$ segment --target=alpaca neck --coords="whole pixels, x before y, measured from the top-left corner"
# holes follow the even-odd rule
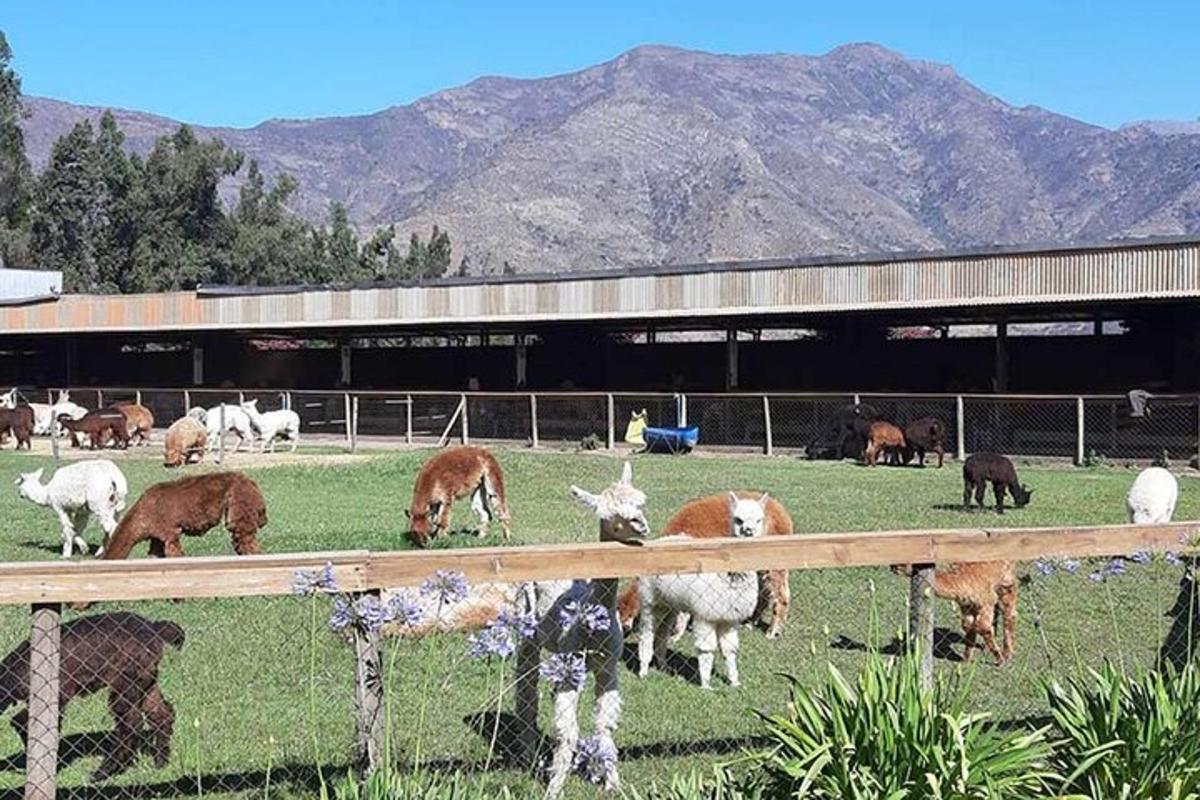
[[[617,607],[618,593],[618,579],[614,578],[601,578],[592,580],[594,590],[593,592],[595,601],[611,611]]]
[[[44,506],[49,504],[49,498],[48,487],[39,481],[32,481],[25,487],[27,496],[30,501],[38,505]]]

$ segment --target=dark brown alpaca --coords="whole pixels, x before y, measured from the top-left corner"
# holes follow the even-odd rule
[[[15,437],[17,450],[23,445],[27,449],[31,449],[31,441],[34,425],[34,415],[31,406],[24,404],[12,409],[0,408],[0,446],[4,443],[5,437],[10,433]]]
[[[58,421],[70,434],[73,446],[79,446],[78,434],[85,434],[89,437],[90,449],[95,449],[105,446],[110,436],[122,448],[128,448],[130,439],[126,416],[114,409],[101,409],[89,412],[78,420],[74,420],[67,414],[59,414]]]
[[[126,770],[137,756],[144,727],[148,726],[156,766],[163,767],[168,763],[175,715],[172,706],[163,696],[158,685],[158,670],[165,643],[180,648],[185,640],[184,631],[174,622],[149,620],[131,613],[115,612],[82,617],[62,625],[60,648],[60,721],[63,710],[73,698],[91,695],[107,689],[109,693],[108,703],[116,724],[104,748],[105,758],[93,776],[93,780],[101,780]],[[15,704],[28,702],[30,643],[26,640],[9,653],[0,663],[0,712]],[[10,723],[25,743],[27,737],[28,712],[22,709]]]
[[[111,537],[102,557],[109,560],[126,559],[137,543],[149,540],[149,554],[156,557],[182,557],[181,536],[201,536],[223,521],[230,534],[235,553],[249,556],[259,552],[256,536],[258,530],[267,524],[265,502],[258,486],[245,475],[235,472],[222,472],[187,477],[150,486],[123,517]]]
[[[992,483],[996,504],[996,512],[1003,515],[1005,492],[1011,493],[1015,508],[1023,508],[1029,503],[1033,490],[1023,486],[1020,482],[1013,464],[1007,457],[991,452],[981,452],[970,455],[963,463],[963,506],[969,510],[972,493],[979,508],[983,509],[987,482]]]
[[[944,449],[945,427],[941,421],[933,417],[925,417],[909,423],[904,430],[906,445],[904,456],[905,464],[915,455],[920,466],[924,467],[926,452],[936,453],[938,460],[937,467],[942,468],[944,461]]]

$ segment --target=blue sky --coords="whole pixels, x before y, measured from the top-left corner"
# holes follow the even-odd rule
[[[610,58],[637,44],[658,43],[728,53],[769,52],[820,53],[845,42],[876,41],[912,57],[947,63],[980,87],[1016,105],[1035,104],[1105,126],[1145,118],[1200,118],[1200,2],[926,2],[664,2],[613,0],[609,2],[354,2],[350,0],[201,0],[117,0],[3,0],[0,17],[28,93],[84,103],[135,108],[198,123],[246,126],[271,117],[305,117],[368,113],[488,74],[534,77],[575,70]]]

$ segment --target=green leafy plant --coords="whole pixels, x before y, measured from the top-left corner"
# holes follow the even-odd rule
[[[939,681],[931,688],[924,687],[915,658],[886,659],[873,655],[853,684],[832,664],[824,685],[811,690],[792,678],[789,706],[783,714],[761,714],[774,745],[764,752],[747,757],[746,763],[754,769],[749,780],[767,797],[801,797],[828,800],[892,800],[966,800],[970,798],[1045,798],[1061,783],[1049,764],[1052,751],[1046,728],[1014,733],[1001,731],[983,714],[966,711],[969,681],[955,687]]]
[[[1053,759],[1065,776],[1065,788],[1092,797],[1119,800],[1200,799],[1200,674],[1193,663],[1178,671],[1141,671],[1132,677],[1107,662],[1099,671],[1091,670],[1086,678],[1070,680],[1065,686],[1056,680],[1045,687],[1055,725],[1063,739]]]
[[[479,780],[469,780],[460,773],[443,773],[423,771],[409,772],[396,769],[378,769],[361,782],[352,774],[347,774],[343,782],[335,787],[335,800],[513,800],[514,796],[507,787],[492,785]]]
[[[709,773],[693,772],[683,775],[674,775],[668,784],[662,785],[655,783],[643,792],[635,789],[628,793],[629,800],[766,800],[771,795],[765,795],[762,787],[754,788],[744,786],[742,781],[732,776],[726,769],[718,768]]]

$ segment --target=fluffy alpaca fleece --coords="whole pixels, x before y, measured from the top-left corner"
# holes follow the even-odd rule
[[[758,575],[754,572],[731,572],[727,573],[670,574],[644,576],[639,581],[641,615],[639,637],[639,677],[648,675],[652,655],[661,666],[665,662],[667,640],[677,612],[691,615],[702,689],[710,689],[716,650],[720,649],[730,686],[740,686],[736,657],[739,646],[739,625],[753,614],[759,597]],[[728,535],[740,538],[763,536],[768,497],[765,493],[759,499],[743,499],[731,491],[727,496],[731,523]],[[692,537],[680,534],[661,538],[655,541],[689,541]]]
[[[946,565],[935,568],[933,590],[937,596],[955,602],[959,609],[965,640],[964,662],[970,662],[975,654],[977,636],[982,637],[984,644],[999,665],[1012,660],[1016,638],[1018,582],[1013,561],[994,561]],[[994,633],[994,618],[998,606],[1003,617],[1005,638],[1003,651],[997,646]],[[900,574],[911,575],[911,565],[901,565],[892,569]]]
[[[877,421],[870,424],[867,436],[867,441],[863,456],[864,462],[869,466],[875,466],[880,456],[884,456],[885,462],[899,464],[904,457],[906,444],[903,432],[894,424],[883,421]]]
[[[595,676],[594,732],[600,747],[616,755],[614,736],[621,712],[618,678],[624,637],[616,621],[617,579],[536,582],[521,586],[520,609],[535,614],[538,621],[535,634],[521,641],[517,648],[515,691],[518,741],[527,758],[535,753],[537,738],[539,661],[541,652],[582,655],[588,672]],[[596,496],[572,485],[572,495],[596,514],[600,522],[600,540],[640,545],[648,530],[644,509],[646,495],[632,485],[632,467],[626,461],[621,479]],[[558,798],[569,776],[580,736],[578,709],[581,688],[566,683],[555,686],[554,719],[556,746],[551,759],[546,799]],[[580,609],[599,605],[607,611],[609,623],[605,629],[595,629],[579,622],[563,628],[562,614],[571,604]],[[610,791],[619,789],[619,778],[615,759],[605,769],[603,784]]]
[[[59,417],[58,421],[70,435],[73,446],[79,446],[78,434],[88,435],[90,448],[95,449],[104,447],[110,437],[123,449],[128,447],[130,440],[127,417],[114,409],[102,409],[90,412],[75,421],[65,414]]]
[[[175,421],[167,430],[164,441],[164,467],[177,467],[191,462],[194,456],[198,462],[203,460],[207,444],[207,431],[205,426],[192,416],[185,416]]]
[[[456,447],[444,451],[429,459],[423,466],[414,485],[411,507],[405,512],[409,519],[411,537],[418,546],[425,547],[433,539],[450,529],[452,504],[457,500],[470,495],[473,509],[479,521],[477,535],[486,537],[489,522],[494,518],[500,519],[504,538],[511,537],[510,519],[504,487],[503,473],[495,457],[487,449],[476,447]]]
[[[154,423],[153,413],[144,405],[128,402],[114,404],[115,409],[127,418],[128,429],[131,439],[135,439],[138,446],[150,445],[150,438]]]
[[[31,433],[39,435],[45,435],[50,433],[52,417],[50,404],[25,402],[18,397],[18,390],[14,388],[0,396],[0,408],[7,409],[26,409]]]
[[[295,452],[298,445],[300,429],[300,418],[297,413],[289,409],[260,412],[257,407],[258,400],[256,398],[240,405],[249,418],[252,426],[258,433],[261,443],[259,452],[266,452],[269,444],[270,451],[275,452],[275,439],[282,438],[289,440],[291,444],[290,452]]]
[[[22,445],[27,449],[31,449],[31,440],[34,430],[33,413],[28,406],[21,405],[15,408],[0,408],[0,446],[4,443],[7,435],[11,434],[15,440],[15,448],[19,450]]]
[[[16,480],[19,496],[36,504],[51,508],[58,517],[61,525],[62,557],[69,558],[75,545],[82,555],[89,551],[83,534],[92,514],[96,516],[104,533],[105,543],[117,527],[117,516],[124,510],[128,489],[125,477],[117,466],[108,460],[87,460],[69,464],[58,469],[45,486],[40,482],[44,469],[22,474]],[[98,554],[103,553],[103,543]]]
[[[75,619],[62,625],[60,644],[60,713],[72,699],[108,690],[108,703],[116,725],[106,744],[104,759],[92,777],[98,781],[123,772],[134,762],[145,737],[152,745],[155,765],[161,768],[168,763],[175,716],[171,704],[163,697],[158,684],[159,666],[165,645],[181,648],[185,639],[184,631],[174,622],[150,620],[131,613],[102,613]],[[10,652],[0,663],[0,712],[28,699],[30,651],[27,639]],[[27,739],[28,711],[22,710],[12,718],[12,725],[24,743]]]
[[[1129,521],[1136,524],[1158,524],[1171,522],[1178,497],[1178,480],[1167,470],[1160,467],[1149,467],[1138,474],[1127,495],[1127,509]]]
[[[220,472],[182,478],[174,481],[155,484],[147,489],[121,520],[102,557],[111,560],[127,558],[135,545],[148,539],[150,555],[158,557],[182,556],[181,536],[201,536],[223,521],[230,534],[234,550],[239,556],[259,553],[256,534],[267,522],[265,502],[258,486],[249,478],[238,472]]]
[[[467,596],[459,602],[446,605],[440,604],[437,598],[416,595],[415,599],[422,611],[422,623],[414,627],[405,627],[390,625],[383,628],[384,635],[402,638],[419,639],[434,633],[460,632],[465,633],[478,631],[495,621],[503,612],[513,613],[518,609],[521,587],[515,583],[473,583],[469,586]],[[384,590],[380,600],[386,604],[393,594],[398,590]],[[415,594],[409,590],[408,595],[413,598]]]
[[[721,493],[690,501],[679,509],[664,526],[662,535],[685,534],[697,538],[716,538],[729,535],[733,523],[728,495]],[[761,583],[764,590],[753,618],[760,618],[770,605],[771,621],[766,634],[767,638],[777,638],[781,635],[790,607],[789,572],[781,570],[764,573]],[[774,498],[768,498],[763,535],[792,535],[794,531],[793,521],[783,505]],[[623,627],[628,630],[641,611],[636,578],[621,596],[619,604],[619,615]],[[757,500],[763,492],[739,491],[735,495],[740,499]],[[681,633],[687,622],[687,615],[680,615],[677,632]]]
[[[232,431],[239,437],[233,452],[239,451],[244,443],[248,448],[253,440],[253,428],[249,416],[238,404],[222,404],[207,410],[200,407],[195,407],[189,410],[188,415],[205,424],[208,436],[207,446],[210,451],[218,449],[221,439],[225,433]],[[224,411],[224,429],[221,423],[222,407]]]
[[[938,468],[942,468],[944,463],[944,451],[945,425],[935,417],[925,417],[909,423],[904,430],[904,436],[906,443],[904,459],[905,464],[915,455],[920,466],[924,467],[926,452],[932,452],[936,454],[938,459]]]

